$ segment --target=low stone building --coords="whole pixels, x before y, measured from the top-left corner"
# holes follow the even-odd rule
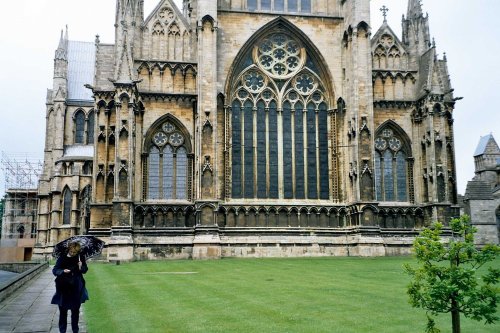
[[[465,207],[465,213],[470,215],[472,222],[478,230],[476,237],[476,243],[479,245],[490,243],[498,244],[500,233],[500,149],[492,134],[482,136],[474,153],[475,175],[473,179],[467,183],[466,192],[464,197]]]

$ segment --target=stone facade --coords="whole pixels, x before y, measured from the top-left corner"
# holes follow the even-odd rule
[[[117,0],[115,45],[99,43],[72,46],[92,51],[95,66],[85,70],[96,74],[86,82],[90,94],[74,98],[69,83],[84,80],[68,71],[83,61],[71,58],[71,41],[64,35],[55,56],[54,86],[47,98],[47,136],[44,177],[40,182],[38,254],[48,253],[56,242],[74,233],[90,233],[107,240],[106,259],[119,260],[167,258],[215,258],[234,256],[390,255],[408,253],[418,229],[437,219],[446,223],[457,214],[453,126],[454,99],[445,58],[439,59],[429,36],[428,17],[423,15],[420,1],[410,0],[400,40],[385,21],[376,33],[371,32],[369,0],[284,1],[238,0],[184,0],[182,12],[170,0],[162,0],[146,19],[141,0]]]
[[[500,228],[500,149],[493,136],[491,134],[481,137],[481,138],[474,154],[475,170],[475,175],[473,179],[468,182],[464,199],[465,207],[465,211],[471,218],[472,223],[478,230],[475,241],[480,246],[490,243],[495,244],[499,244]]]

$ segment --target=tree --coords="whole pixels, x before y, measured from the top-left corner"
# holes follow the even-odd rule
[[[415,240],[414,245],[418,266],[414,268],[407,264],[403,268],[412,278],[407,290],[411,306],[427,310],[427,333],[436,333],[441,331],[436,327],[433,317],[439,313],[452,313],[452,333],[460,333],[460,315],[479,321],[485,320],[486,325],[496,322],[499,318],[496,314],[497,310],[497,305],[500,300],[498,284],[500,277],[500,270],[489,267],[487,271],[482,274],[478,273],[478,269],[496,258],[500,251],[500,247],[496,245],[487,245],[480,249],[476,248],[474,244],[474,234],[477,230],[470,224],[470,219],[466,214],[450,222],[452,236],[447,242],[441,237],[443,230],[443,225],[437,221],[431,228],[425,228]]]

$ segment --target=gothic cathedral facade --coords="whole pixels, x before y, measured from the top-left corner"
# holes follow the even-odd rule
[[[49,254],[56,242],[75,234],[93,234],[107,241],[103,260],[134,260],[164,258],[215,258],[238,256],[394,255],[408,253],[418,229],[436,220],[446,222],[458,215],[453,129],[454,99],[445,58],[438,58],[419,0],[409,0],[401,37],[397,37],[386,21],[374,34],[371,29],[369,0],[184,0],[182,11],[170,0],[161,0],[150,15],[144,17],[143,0],[116,0],[115,44],[78,42],[62,34],[55,56],[54,87],[48,91],[44,174],[40,181],[37,246],[34,253]]]

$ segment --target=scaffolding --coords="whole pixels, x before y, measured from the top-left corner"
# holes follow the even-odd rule
[[[41,158],[35,154],[29,153],[10,153],[2,152],[0,164],[4,175],[4,191],[5,193],[4,214],[2,218],[1,239],[36,238],[36,224],[38,208],[37,188],[39,179],[43,169],[43,163]]]

